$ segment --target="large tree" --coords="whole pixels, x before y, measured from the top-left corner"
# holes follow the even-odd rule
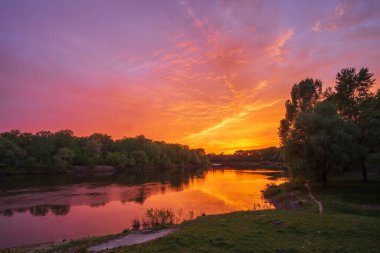
[[[362,106],[365,101],[369,98],[375,96],[370,90],[375,83],[374,74],[369,72],[368,68],[361,68],[358,73],[355,68],[343,68],[336,76],[335,99],[339,113],[344,117],[349,120],[356,122],[358,122],[361,111]]]
[[[365,149],[366,159],[367,163],[373,166],[380,166],[380,90],[378,90],[376,96],[371,97],[367,99],[362,105],[361,112],[358,121],[363,130],[361,132],[363,140],[362,143]]]
[[[354,123],[360,128],[360,134],[358,138],[357,148],[357,152],[350,163],[359,163],[362,171],[362,177],[363,181],[368,181],[366,162],[370,154],[369,150],[372,148],[367,146],[368,142],[367,143],[366,123],[372,116],[371,110],[374,108],[369,106],[370,103],[368,101],[373,99],[374,95],[371,91],[371,89],[375,83],[374,74],[369,72],[368,68],[362,68],[357,72],[355,68],[343,68],[336,76],[336,82],[335,91],[332,95],[333,99],[336,103],[339,114],[345,119]],[[364,112],[367,116],[361,116]]]
[[[298,117],[299,113],[307,111],[314,107],[321,97],[322,91],[322,84],[320,80],[315,80],[308,78],[303,80],[297,84],[294,84],[291,91],[291,99],[286,101],[285,105],[286,111],[285,117],[280,123],[279,134],[280,140],[282,144],[289,138],[290,131],[294,128],[294,124],[297,117]]]
[[[285,163],[289,168],[293,178],[298,178],[315,180],[319,181],[326,186],[329,176],[340,172],[349,159],[346,150],[353,147],[353,139],[354,129],[346,122],[341,119],[337,114],[335,105],[329,101],[325,101],[317,104],[309,110],[301,112],[294,120],[294,126],[289,132],[288,136],[283,143],[284,159]]]

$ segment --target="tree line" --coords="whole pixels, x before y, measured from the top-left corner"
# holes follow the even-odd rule
[[[41,131],[34,134],[30,133],[24,133],[17,130],[0,133],[0,174],[35,173],[64,172],[68,170],[73,166],[84,166],[107,165],[113,166],[120,169],[152,167],[164,169],[206,167],[210,164],[203,149],[191,149],[187,146],[178,144],[171,144],[160,141],[153,141],[141,135],[131,138],[124,137],[124,139],[114,140],[109,136],[105,134],[95,133],[87,137],[76,137],[71,130],[63,130],[55,132],[45,131]]]
[[[208,157],[210,161],[215,162],[222,162],[220,163],[229,162],[265,162],[269,161],[274,162],[280,162],[282,161],[279,148],[275,147],[271,147],[267,148],[251,150],[238,150],[236,151],[232,154],[226,154],[222,153],[218,154],[212,153],[208,154]]]
[[[297,178],[317,180],[326,185],[330,176],[344,172],[358,170],[362,172],[362,181],[368,181],[368,168],[379,168],[380,162],[380,89],[375,92],[371,91],[375,83],[374,75],[366,68],[362,68],[358,71],[354,68],[343,68],[336,76],[335,86],[323,90],[322,82],[318,79],[307,78],[292,86],[290,97],[285,104],[285,118],[281,120],[279,130],[280,143],[285,164],[290,170],[293,177]]]

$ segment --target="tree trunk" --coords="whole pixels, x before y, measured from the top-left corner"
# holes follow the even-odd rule
[[[365,164],[365,160],[363,157],[361,162],[362,170],[362,181],[364,182],[368,182],[367,169],[366,165]]]
[[[364,182],[368,182],[367,169],[365,162],[366,155],[363,154],[361,157],[362,176],[362,181]],[[361,137],[359,143],[362,147],[364,144],[364,131],[365,131],[364,127],[360,125],[361,131]]]
[[[326,187],[328,183],[327,175],[322,175],[321,178],[321,182],[324,188],[325,187]]]

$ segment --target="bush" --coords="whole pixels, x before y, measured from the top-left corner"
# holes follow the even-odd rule
[[[262,191],[264,197],[267,198],[273,197],[278,195],[283,192],[284,192],[284,189],[280,186],[273,184],[275,183],[269,183],[271,184],[267,184],[265,189],[263,190]]]
[[[174,224],[176,217],[174,212],[170,209],[164,209],[166,208],[160,209],[154,209],[152,208],[147,210],[145,214],[146,218],[146,219],[143,220],[143,227],[146,228],[154,228],[160,226],[170,225]]]
[[[139,230],[141,225],[139,219],[135,219],[133,220],[132,221],[132,226],[133,230]]]

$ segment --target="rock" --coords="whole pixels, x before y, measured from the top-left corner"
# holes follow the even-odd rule
[[[279,220],[277,221],[273,221],[272,224],[277,225],[281,225],[285,222]]]

